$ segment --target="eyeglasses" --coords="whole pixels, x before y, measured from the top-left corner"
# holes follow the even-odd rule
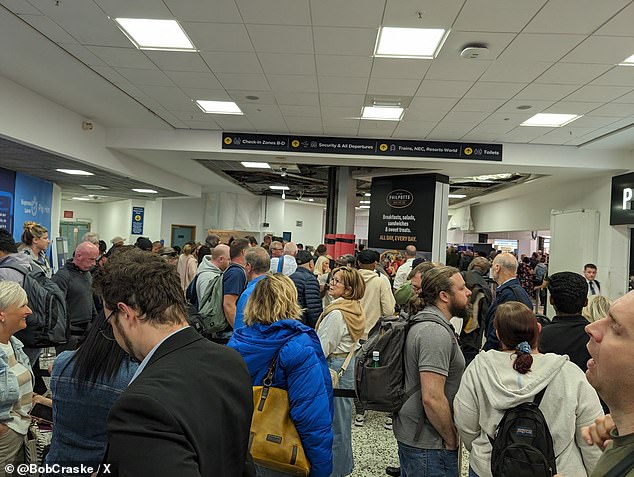
[[[112,341],[116,341],[113,331],[112,325],[110,322],[112,318],[117,312],[119,310],[113,310],[106,318],[104,323],[100,329],[100,334],[107,340]]]
[[[331,284],[335,285],[339,284],[343,284],[343,280],[342,280],[338,278],[332,278],[330,282]]]

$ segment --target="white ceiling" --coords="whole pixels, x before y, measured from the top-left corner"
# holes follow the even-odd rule
[[[0,74],[110,128],[185,129],[442,140],[542,144],[634,149],[634,67],[615,66],[634,52],[634,2],[627,0],[366,0],[53,0],[0,0]],[[450,28],[450,34],[435,60],[376,58],[372,57],[379,26]],[[199,52],[138,51],[116,26],[112,17],[178,19]],[[375,97],[401,98],[409,106],[400,122],[358,120],[362,106]],[[519,123],[539,112],[584,114],[584,117],[563,128],[521,127]],[[245,113],[243,117],[203,114],[194,103],[194,99],[235,100]],[[130,154],[166,170],[175,169],[174,157],[187,162],[187,154],[126,150]],[[224,188],[223,179],[213,179],[200,165],[185,169],[180,162],[175,172],[194,181]],[[490,51],[487,59],[469,60],[458,57],[463,47],[471,43],[485,44]],[[34,29],[27,33],[18,24],[23,21]]]

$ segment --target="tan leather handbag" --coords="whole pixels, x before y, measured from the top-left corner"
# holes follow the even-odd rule
[[[287,390],[271,387],[277,359],[277,355],[270,366],[262,386],[253,386],[254,409],[250,432],[249,449],[255,463],[264,467],[297,476],[306,477],[310,471],[310,464],[305,454],[300,437],[290,416],[290,408]]]

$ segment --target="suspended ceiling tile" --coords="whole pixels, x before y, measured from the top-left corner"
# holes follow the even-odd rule
[[[213,73],[233,73],[256,74],[262,74],[263,70],[256,54],[252,52],[230,52],[232,53],[203,51],[200,54]]]
[[[389,79],[417,79],[419,83],[425,75],[432,64],[432,60],[397,58],[375,58],[373,63],[371,76],[373,80],[374,78]]]
[[[594,131],[596,128],[571,128],[568,127],[564,128],[559,128],[541,136],[538,138],[531,141],[531,143],[561,145],[576,137],[579,138]]]
[[[634,37],[611,37],[591,36],[568,54],[561,61],[567,63],[580,63],[601,64],[614,66],[633,54],[634,50]]]
[[[518,110],[518,106],[519,107],[527,105],[527,101],[514,99],[509,101],[508,101],[501,106],[498,111],[504,113],[504,112],[511,113],[517,113],[520,111],[525,111],[532,116],[542,111],[551,106],[555,102],[546,100],[542,101],[534,100],[528,103],[532,108],[525,110]]]
[[[356,136],[358,131],[358,127],[349,128],[335,127],[330,128],[324,128],[323,131],[324,134],[329,136],[344,137]]]
[[[348,76],[365,77],[369,76],[372,69],[373,58],[369,56],[353,56],[331,55],[315,55],[318,74],[321,76]]]
[[[462,112],[468,112],[489,113],[494,111],[504,104],[507,100],[493,99],[478,99],[466,97],[462,99],[454,106],[453,111]]]
[[[610,0],[598,2],[591,0],[550,0],[544,7],[531,21],[524,31],[532,33],[548,33],[552,32],[588,34],[592,33],[621,9],[628,4],[630,0]]]
[[[326,107],[322,106],[321,109],[322,119],[326,120],[333,119],[359,119],[361,111],[360,108],[350,107]]]
[[[180,22],[205,22],[228,23],[242,23],[242,18],[234,0],[214,0],[212,3],[207,0],[164,0],[169,9]]]
[[[188,121],[183,121],[189,128],[194,129],[203,130],[207,130],[222,131],[223,129],[218,125],[214,122],[201,121],[197,121],[187,120]]]
[[[486,120],[482,122],[481,126],[490,125],[500,125],[506,127],[513,126],[517,126],[531,117],[536,113],[534,112],[525,112],[521,113],[517,112],[511,113],[504,111],[496,111],[489,116]]]
[[[116,68],[117,71],[127,79],[134,84],[139,85],[171,86],[173,84],[169,78],[161,71],[155,70],[132,68]]]
[[[587,38],[585,35],[540,34],[534,34],[522,33],[514,40],[499,58],[501,60],[508,61],[518,59],[530,62],[556,62]]]
[[[267,78],[272,90],[276,92],[304,92],[315,93],[318,91],[317,76],[299,75],[268,75]]]
[[[633,89],[629,87],[617,86],[604,86],[588,85],[581,88],[570,95],[566,99],[571,101],[594,102],[608,102],[626,94]]]
[[[60,44],[59,46],[65,50],[76,58],[80,61],[89,66],[105,66],[105,62],[103,61],[89,50],[89,49],[81,45],[75,43],[73,44]]]
[[[619,117],[595,116],[586,115],[578,119],[566,127],[583,128],[591,128],[596,129],[601,127],[605,127],[613,124],[623,119],[623,116]]]
[[[564,100],[556,103],[542,111],[548,113],[553,113],[574,114],[581,115],[586,114],[594,110],[601,105],[600,103],[580,102]]]
[[[297,54],[261,53],[257,55],[266,75],[316,75],[315,60],[315,55]]]
[[[632,3],[624,9],[616,16],[611,19],[595,32],[596,35],[605,36],[627,36],[632,34],[632,25],[634,25],[634,3]]]
[[[156,65],[150,61],[146,55],[142,51],[137,49],[131,45],[125,48],[115,47],[90,46],[87,49],[109,66],[116,67],[146,69],[156,70]]]
[[[426,136],[432,140],[439,140],[456,141],[466,134],[473,128],[473,124],[463,123],[465,124],[447,123],[441,123]]]
[[[251,90],[256,91],[265,91],[269,89],[269,84],[266,78],[263,74],[250,75],[244,74],[223,73],[219,73],[214,76],[216,76],[225,89]]]
[[[594,110],[590,114],[593,116],[614,116],[620,118],[628,117],[634,115],[634,109],[631,105],[624,103],[608,103]]]
[[[528,85],[524,83],[512,83],[496,82],[478,81],[473,86],[465,95],[465,98],[476,99],[509,99],[516,95],[520,91]]]
[[[315,130],[322,130],[322,122],[320,117],[305,117],[285,116],[286,123],[291,131],[292,132],[299,130],[304,130],[308,129]]]
[[[601,85],[624,86],[634,88],[634,67],[628,66],[616,66],[601,76],[592,81],[591,85]]]
[[[583,85],[593,80],[613,67],[611,65],[572,63],[557,63],[550,68],[535,80],[536,83],[545,84],[566,84]]]
[[[524,143],[530,142],[544,135],[553,130],[553,128],[533,127],[525,127],[519,126],[504,135],[500,136],[500,140],[504,142]]]
[[[394,95],[401,96],[413,96],[416,92],[421,82],[420,79],[393,79],[371,78],[368,86],[367,93],[371,95],[381,95],[390,96]]]
[[[544,84],[532,83],[527,86],[518,93],[514,98],[520,100],[560,100],[580,87],[577,85],[555,84]]]
[[[328,93],[321,93],[320,96],[320,104],[323,106],[332,106],[355,107],[361,109],[364,103],[365,95],[344,94]]]
[[[344,93],[357,94],[360,92],[366,92],[368,83],[367,77],[364,78],[350,77],[318,76],[319,93]]]
[[[123,85],[130,85],[130,81],[125,77],[115,70],[109,66],[105,65],[101,66],[97,65],[96,66],[92,66],[92,70],[104,77],[104,78],[120,87]]]
[[[64,29],[48,17],[38,14],[35,15],[20,15],[21,18],[41,33],[52,41],[58,43],[77,44],[77,39],[72,36]]]
[[[217,23],[213,24],[205,23],[185,22],[183,26],[196,48],[202,51],[241,52],[253,52],[253,47],[245,26],[242,24],[231,24]]]
[[[313,27],[313,33],[315,40],[315,54],[352,55],[369,56],[373,54],[377,33],[377,29],[350,28]]]
[[[228,101],[232,100],[231,96],[223,89],[194,88],[182,88],[184,93],[188,95],[191,99],[211,100],[220,101]]]
[[[520,32],[530,20],[546,2],[546,0],[542,0],[527,2],[509,2],[505,0],[472,0],[466,2],[453,26],[454,29],[465,31],[491,31]]]
[[[449,34],[437,57],[439,59],[448,59],[461,60],[466,62],[473,61],[481,61],[460,58],[460,54],[467,45],[478,44],[485,45],[488,51],[485,59],[494,60],[506,49],[516,36],[516,33],[502,33],[469,31],[458,31],[452,30]]]
[[[246,25],[255,49],[258,53],[275,53],[298,54],[310,54],[314,53],[313,36],[310,26],[290,26],[268,25]]]
[[[321,111],[320,107],[316,106],[302,106],[281,105],[279,108],[282,114],[286,117],[302,117],[317,118],[321,118]]]
[[[279,92],[275,92],[275,97],[278,105],[310,105],[319,106],[319,95],[316,93],[297,93]]]
[[[24,0],[2,0],[0,3],[12,12],[19,15],[41,15],[42,13],[38,9],[31,5],[28,1]]]
[[[391,137],[416,140],[417,139],[424,139],[438,123],[434,122],[413,121],[406,123],[401,122],[398,126]]]
[[[470,123],[471,128],[485,119],[490,115],[490,112],[466,111],[461,111],[451,110],[443,119],[443,123]]]
[[[113,18],[141,18],[164,19],[173,19],[173,15],[162,0],[136,0],[132,2],[125,0],[93,0],[107,15]]]
[[[430,120],[433,118],[426,118],[426,115],[430,114],[434,114],[434,119],[438,118],[439,114],[443,115],[447,113],[454,107],[457,102],[457,100],[453,98],[431,98],[415,97],[410,104],[407,113],[407,119],[420,120]]]
[[[155,100],[168,111],[173,110],[186,110],[194,107],[192,100],[185,95],[180,89],[175,87],[153,86],[141,86],[140,89]]]
[[[482,123],[473,128],[470,134],[479,134],[497,136],[501,134],[504,134],[515,128],[515,126],[508,124],[488,124]]]
[[[155,51],[146,51],[146,55],[161,69],[165,71],[192,72],[209,72],[209,68],[198,53],[194,52]]]
[[[376,138],[386,138],[391,137],[399,122],[383,121],[375,121],[361,120],[359,127],[359,134],[360,136]]]
[[[255,2],[251,0],[235,0],[245,24],[291,25],[310,25],[310,10],[308,0],[268,0],[265,2]]]
[[[385,4],[385,0],[348,0],[344,3],[337,0],[311,0],[310,4],[311,8],[313,26],[357,27],[377,28],[381,25]]]
[[[426,80],[451,80],[474,81],[478,80],[487,69],[494,62],[486,60],[476,60],[470,61],[462,59],[458,60],[447,60],[438,59],[434,60],[425,77]]]
[[[464,4],[464,0],[444,0],[441,2],[426,2],[422,3],[418,0],[387,0],[387,3],[382,24],[386,26],[417,28],[429,28],[450,27],[453,23]]]
[[[473,82],[465,81],[450,81],[430,80],[424,79],[416,93],[416,96],[427,97],[450,98],[462,98],[466,93],[474,84]]]
[[[185,122],[190,121],[203,122],[207,122],[216,126],[217,128],[217,124],[211,116],[211,115],[204,113],[198,108],[194,107],[193,109],[189,109],[185,111],[176,110],[170,111],[172,115],[180,120]]]
[[[253,126],[245,116],[227,115],[213,115],[214,121],[225,131],[244,131],[246,132],[255,130]]]
[[[634,104],[634,91],[633,91],[614,100],[615,103],[623,103]]]
[[[215,90],[223,89],[223,87],[213,74],[209,73],[186,72],[168,71],[166,74],[176,85],[183,89],[188,88],[193,88]]]
[[[275,94],[271,91],[250,91],[232,90],[228,90],[228,92],[233,99],[240,105],[262,104],[269,105],[277,105]],[[257,99],[252,99],[253,96],[257,97]]]
[[[524,61],[520,59],[504,61],[500,60],[491,65],[479,80],[486,81],[528,84],[547,70],[553,64],[549,62],[540,62]]]

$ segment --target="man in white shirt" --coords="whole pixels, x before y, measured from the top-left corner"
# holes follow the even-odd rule
[[[394,290],[398,290],[407,280],[407,277],[412,269],[414,260],[415,260],[417,251],[415,245],[408,245],[405,249],[406,262],[401,265],[398,269],[394,280],[393,285]]]
[[[587,296],[590,297],[596,295],[601,295],[600,282],[595,279],[597,273],[597,269],[596,265],[589,263],[584,266],[583,274],[588,284],[588,291]]]
[[[297,269],[297,264],[295,258],[298,250],[296,244],[292,242],[287,242],[284,246],[282,256],[272,256],[270,266],[270,271],[273,273],[282,273],[288,276],[292,275]]]

